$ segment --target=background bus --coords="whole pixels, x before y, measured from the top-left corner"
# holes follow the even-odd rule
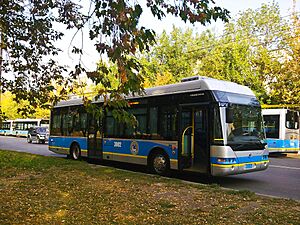
[[[125,124],[117,122],[109,111],[101,121],[86,112],[81,99],[58,102],[51,113],[49,149],[57,153],[69,155],[75,160],[84,155],[84,157],[127,162],[146,165],[158,174],[165,174],[170,169],[194,171],[214,175],[214,176],[244,173],[262,170],[268,168],[268,152],[265,148],[263,124],[260,105],[254,94],[249,88],[235,83],[202,77],[193,77],[184,80],[180,83],[146,89],[143,96],[127,97],[131,106],[129,110],[136,118],[139,126],[135,129]],[[100,100],[92,104],[103,104]]]
[[[4,122],[0,123],[0,135],[6,135],[4,136],[11,135],[12,135],[13,131],[13,120],[5,120],[7,121],[2,121]]]
[[[299,112],[294,110],[286,109],[280,108],[282,109],[263,109],[262,111],[265,124],[265,128],[268,147],[270,153],[295,153],[300,151],[299,146]]]
[[[42,126],[49,127],[49,120],[47,119],[17,119],[13,121],[13,128],[12,135],[19,137],[27,137],[29,129],[36,126]]]

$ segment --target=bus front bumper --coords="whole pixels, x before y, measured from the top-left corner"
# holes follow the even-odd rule
[[[238,164],[230,164],[226,165],[222,164],[211,164],[211,172],[213,176],[224,176],[229,175],[246,173],[250,172],[261,171],[267,169],[269,165],[269,160],[265,160],[267,161],[253,162]]]

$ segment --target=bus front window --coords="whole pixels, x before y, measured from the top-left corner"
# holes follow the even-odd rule
[[[231,123],[226,123],[227,141],[227,145],[229,145],[232,149],[237,151],[246,150],[264,149],[265,144],[263,140],[264,140],[264,135],[261,111],[259,107],[248,105],[242,105],[232,104],[232,110],[233,114]]]
[[[292,111],[288,110],[286,114],[286,128],[291,129],[299,129],[299,117],[298,112],[294,111]]]

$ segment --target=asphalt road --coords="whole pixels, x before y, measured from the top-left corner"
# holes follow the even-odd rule
[[[26,152],[34,154],[42,155],[47,156],[52,156],[61,157],[61,155],[56,154],[48,150],[48,145],[46,144],[40,144],[32,143],[34,144],[27,143],[27,142],[26,138],[20,138],[4,136],[0,136],[0,149],[7,150],[14,150],[20,152]]]
[[[270,165],[267,170],[253,173],[245,174],[214,178],[213,182],[218,184],[223,187],[241,190],[248,190],[259,194],[292,199],[300,201],[300,157],[296,158],[277,157],[275,158],[270,158]],[[26,152],[48,156],[59,157],[63,157],[65,156],[58,155],[48,150],[47,144],[30,144],[26,142],[26,139],[0,136],[0,149],[10,150],[14,150],[22,152]],[[171,177],[193,182],[198,183],[207,183],[207,178],[196,173],[174,173]],[[114,163],[104,163],[107,165],[129,170],[141,172],[145,172],[145,167],[135,166],[129,166],[126,164]]]

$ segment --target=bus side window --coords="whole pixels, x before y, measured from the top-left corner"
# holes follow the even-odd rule
[[[80,130],[80,115],[77,111],[74,115],[74,130],[75,132],[79,132]]]
[[[135,136],[140,137],[143,135],[146,135],[147,131],[147,108],[134,108],[132,112],[136,118],[137,120],[137,127],[135,132]]]
[[[62,135],[67,135],[67,114],[62,114],[62,130],[61,128],[62,132]]]
[[[70,113],[66,111],[63,115],[62,113],[62,129],[63,135],[71,136],[73,131],[73,115]]]
[[[105,131],[106,136],[113,136],[114,134],[114,118],[110,115],[109,117],[109,113],[106,118],[106,124],[105,129],[106,127],[106,133]]]
[[[149,115],[150,113],[149,118],[149,132],[151,136],[152,139],[156,139],[159,138],[158,131],[157,123],[158,121],[158,108],[156,107],[151,107],[150,110]]]
[[[105,132],[104,132],[106,137],[123,137],[124,133],[124,124],[118,122],[113,116],[112,112],[110,110],[107,114],[106,118],[105,127]]]
[[[176,108],[174,107],[162,107],[161,106],[159,115],[160,117],[159,123],[160,125],[159,134],[165,139],[176,140],[177,136],[177,115]]]
[[[53,114],[52,124],[51,134],[54,135],[60,135],[61,133],[61,114],[60,116],[59,112],[54,111]]]

